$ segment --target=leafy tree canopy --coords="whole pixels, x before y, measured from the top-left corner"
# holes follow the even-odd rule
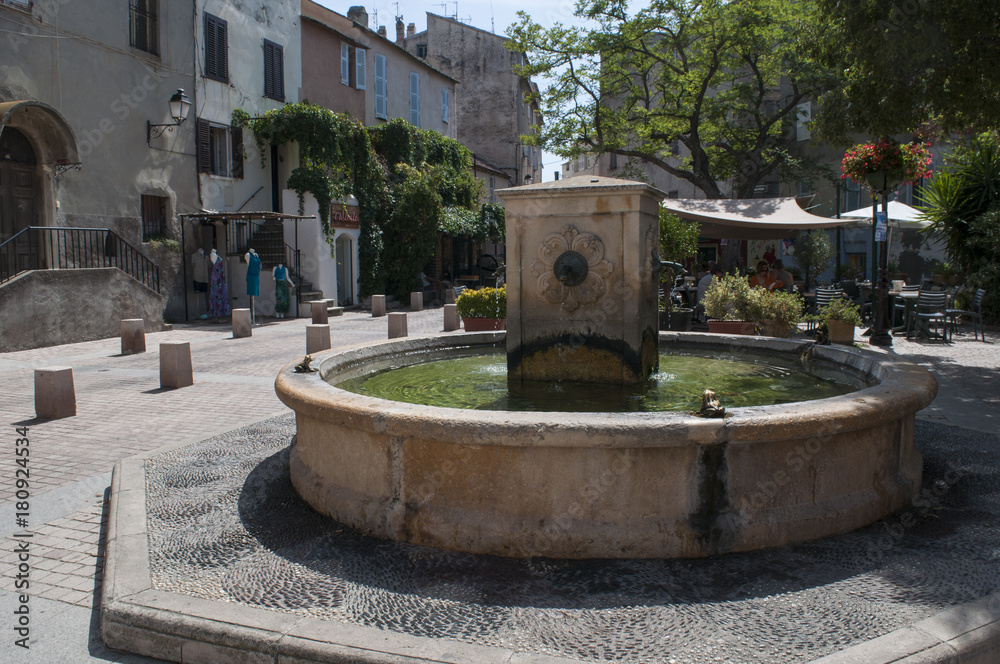
[[[530,64],[522,69],[526,75],[547,75],[554,81],[539,98],[547,121],[539,139],[548,147],[566,158],[586,152],[609,152],[651,163],[701,189],[710,199],[727,196],[720,183],[732,178],[734,196],[751,198],[755,185],[798,166],[786,149],[795,136],[786,130],[796,119],[798,105],[833,85],[827,72],[813,56],[812,40],[818,23],[815,0],[652,0],[632,14],[626,0],[579,0],[575,14],[596,25],[593,29],[558,25],[545,30],[524,14],[508,31],[513,49],[527,54]],[[690,153],[681,161],[675,157],[678,142]]]
[[[847,143],[847,134],[854,132],[876,136],[923,130],[958,131],[977,126],[984,128],[1000,126],[1000,3],[980,0],[908,0],[885,2],[878,0],[817,0],[823,20],[815,42],[820,60],[838,72],[837,85],[820,98],[820,110],[815,121],[821,135],[835,141]]]

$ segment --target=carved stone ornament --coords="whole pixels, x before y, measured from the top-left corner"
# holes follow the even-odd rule
[[[596,235],[589,233],[580,233],[576,227],[569,223],[558,233],[552,233],[544,238],[539,248],[538,257],[531,262],[530,269],[538,279],[538,288],[543,297],[551,304],[561,304],[564,309],[571,312],[583,306],[596,302],[606,294],[608,289],[607,279],[614,271],[614,265],[604,258],[605,247],[603,241]]]

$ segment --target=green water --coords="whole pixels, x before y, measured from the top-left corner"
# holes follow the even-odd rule
[[[769,405],[825,398],[844,394],[867,386],[863,380],[822,365],[807,365],[796,358],[725,352],[674,351],[659,356],[659,372],[642,386],[624,387],[568,382],[543,383],[526,381],[508,388],[505,353],[471,354],[467,350],[449,358],[410,364],[337,382],[336,387],[363,395],[416,404],[467,409],[520,411],[609,412],[691,411],[700,408],[702,391],[712,389],[725,407]]]

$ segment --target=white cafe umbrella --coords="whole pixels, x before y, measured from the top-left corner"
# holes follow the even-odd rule
[[[898,201],[890,201],[888,204],[888,220],[898,222],[898,227],[914,229],[925,228],[931,223],[920,219],[921,211],[902,203]],[[856,218],[863,219],[870,223],[873,216],[873,208],[870,206],[841,214],[841,218]]]

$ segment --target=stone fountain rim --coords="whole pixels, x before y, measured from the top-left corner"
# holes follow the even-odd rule
[[[680,412],[626,413],[588,413],[487,411],[417,405],[350,393],[323,380],[339,368],[387,355],[459,347],[497,345],[505,339],[505,332],[483,332],[388,340],[319,353],[314,359],[320,370],[314,373],[293,373],[298,360],[285,366],[276,378],[275,389],[280,400],[301,415],[332,423],[350,423],[391,435],[426,438],[450,443],[503,446],[540,444],[549,447],[580,447],[582,433],[587,446],[618,447],[657,447],[721,443],[738,444],[816,435],[823,422],[830,422],[837,431],[847,431],[895,421],[903,410],[914,412],[928,406],[937,394],[937,382],[929,371],[889,355],[847,347],[821,346],[810,341],[686,332],[660,332],[660,344],[724,345],[747,350],[812,353],[818,358],[848,367],[875,379],[878,384],[840,396],[790,404],[731,408],[726,419],[707,419]]]

